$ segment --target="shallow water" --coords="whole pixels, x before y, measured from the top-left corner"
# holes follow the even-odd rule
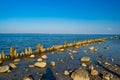
[[[112,61],[109,59],[114,58],[115,60],[113,64],[117,64],[116,63],[120,65],[120,40],[106,40],[106,41],[100,44],[95,43],[84,47],[80,47],[79,49],[71,48],[65,50],[65,52],[61,52],[47,53],[46,54],[48,57],[47,61],[46,59],[47,65],[48,66],[44,69],[34,68],[35,69],[28,68],[29,63],[30,64],[34,64],[36,61],[38,57],[37,54],[35,59],[23,58],[21,60],[17,66],[18,66],[18,68],[12,71],[9,75],[7,74],[0,74],[0,79],[6,80],[10,78],[12,79],[10,80],[16,80],[18,76],[20,79],[18,80],[22,80],[24,76],[30,75],[30,74],[35,77],[33,78],[36,80],[38,80],[38,78],[45,78],[46,76],[49,77],[49,76],[51,73],[55,75],[56,72],[60,73],[59,74],[59,76],[55,76],[58,79],[52,79],[55,80],[71,80],[70,76],[64,76],[64,70],[75,69],[81,67],[81,65],[80,58],[86,55],[90,57],[92,62],[91,63],[97,64],[96,61],[96,59],[98,59],[100,54],[102,54],[109,60],[107,61]],[[106,38],[115,36],[113,35],[75,35],[71,34],[73,35],[68,34],[70,35],[50,34],[0,34],[0,53],[3,49],[7,55],[8,53],[9,55],[9,50],[10,46],[15,46],[15,48],[17,48],[18,53],[22,51],[25,47],[29,47],[30,46],[34,50],[36,49],[36,45],[40,42],[46,48],[53,46],[51,45],[56,45],[63,44],[64,40],[66,40],[68,44],[69,43],[75,41],[90,39],[101,38]],[[73,60],[70,59],[69,51],[70,49],[74,49],[74,50],[78,51],[78,54],[71,54],[73,55],[75,59]],[[98,49],[99,49],[98,52],[94,53],[92,53],[87,49],[91,46],[93,46]],[[56,64],[55,68],[51,68],[49,64],[50,61],[55,61],[56,63]],[[45,75],[47,75],[40,77],[35,74],[38,72],[39,72]],[[109,46],[108,50],[103,48],[107,46]],[[23,70],[27,68],[28,69],[30,69],[27,72]],[[60,62],[61,59],[65,62],[63,63]],[[87,53],[84,53],[84,50],[87,50]],[[2,64],[4,65],[8,63],[6,63]],[[56,59],[59,58],[60,60]],[[8,76],[8,78],[5,77]],[[7,62],[9,63],[10,61]],[[45,80],[47,79],[42,79]],[[52,80],[51,78],[50,80]]]

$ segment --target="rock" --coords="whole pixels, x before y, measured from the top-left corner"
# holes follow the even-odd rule
[[[89,48],[90,51],[94,51],[94,46],[90,47]]]
[[[55,63],[56,62],[52,61],[50,62],[50,66],[55,67]]]
[[[43,68],[46,67],[46,62],[36,62],[34,65],[37,67]]]
[[[90,62],[90,58],[91,57],[85,56],[81,58],[81,62]]]
[[[13,63],[10,63],[9,66],[14,69],[18,67]]]
[[[92,66],[91,64],[89,67],[90,70],[93,70],[94,68],[93,64]]]
[[[6,71],[9,73],[12,71],[10,70]]]
[[[27,77],[27,76],[22,79],[24,80],[34,80],[30,77]]]
[[[97,70],[93,69],[91,69],[91,75],[96,76],[99,74]]]
[[[73,60],[74,58],[71,54],[70,58]]]
[[[83,50],[84,53],[87,53],[87,50]]]
[[[69,73],[66,69],[64,72],[64,75],[68,76],[69,74]]]
[[[2,63],[1,59],[0,61],[0,65]]]
[[[96,61],[100,64],[103,63],[99,60]]]
[[[32,65],[29,65],[29,68],[34,68],[36,66]]]
[[[66,50],[62,49],[57,50],[60,52],[64,52]]]
[[[63,63],[65,62],[61,59],[60,62]]]
[[[112,65],[110,63],[106,62],[103,64],[108,65]]]
[[[35,55],[33,54],[29,56],[31,57],[29,58],[35,58]]]
[[[3,73],[8,71],[9,70],[9,66],[3,66],[1,67],[0,68],[0,73]]]
[[[75,80],[90,80],[88,73],[85,69],[81,68],[79,68],[73,72],[71,76],[72,79]]]
[[[40,62],[42,61],[42,58],[38,58],[37,61]]]
[[[45,55],[42,55],[41,57],[42,59],[46,59],[49,58]]]
[[[82,63],[83,68],[84,67],[86,67],[88,66],[84,63]]]
[[[21,60],[19,59],[14,59],[13,62],[15,63],[17,63]]]
[[[107,80],[113,80],[113,75],[109,73],[107,73],[103,78]]]
[[[114,62],[114,58],[111,58],[111,61]]]
[[[76,51],[72,51],[72,53],[79,53]]]

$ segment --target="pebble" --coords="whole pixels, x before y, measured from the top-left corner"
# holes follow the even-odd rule
[[[88,66],[84,63],[82,63],[83,68],[84,67],[86,67]]]
[[[56,62],[52,61],[50,62],[50,66],[55,67],[55,63]]]
[[[64,72],[64,75],[68,76],[69,74],[69,73],[66,69]]]
[[[81,58],[81,62],[90,62],[90,58],[91,57],[85,56]]]
[[[93,69],[91,71],[91,75],[96,76],[99,74],[97,70]]]
[[[29,56],[31,58],[35,58],[35,55],[33,54]]]
[[[36,66],[32,65],[29,65],[29,68],[34,68]]]
[[[41,57],[42,59],[46,59],[49,58],[45,55],[42,55]]]
[[[22,79],[24,80],[34,80],[30,77],[27,77],[27,76]]]
[[[38,58],[37,61],[40,62],[42,61],[42,58]]]

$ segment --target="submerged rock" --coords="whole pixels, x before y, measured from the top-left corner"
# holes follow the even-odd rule
[[[113,75],[109,73],[106,74],[102,77],[106,80],[113,80]]]
[[[30,77],[27,77],[27,76],[22,79],[24,80],[34,80]]]
[[[21,60],[19,59],[14,59],[13,62],[15,63],[17,63]]]
[[[46,62],[36,62],[34,65],[37,67],[44,68],[46,67]]]
[[[14,69],[18,67],[13,63],[10,63],[9,66]]]
[[[0,65],[2,63],[1,59],[0,61]]]
[[[97,70],[93,69],[91,71],[91,75],[96,76],[99,74]]]
[[[68,76],[70,74],[66,69],[64,72],[64,75]]]
[[[29,58],[35,58],[35,55],[33,54],[29,56],[31,57]]]
[[[84,67],[86,67],[88,66],[84,63],[82,63],[83,68]]]
[[[34,68],[36,66],[32,65],[29,65],[29,68]]]
[[[79,68],[73,72],[71,76],[72,79],[75,80],[90,80],[88,73],[85,69],[81,68]]]
[[[49,58],[45,55],[42,55],[41,57],[42,59],[46,59]]]
[[[75,57],[71,55],[70,57],[73,61],[74,58]]]
[[[37,61],[40,62],[42,61],[42,58],[38,58]]]
[[[91,57],[85,56],[81,58],[81,62],[90,62],[90,58]]]
[[[50,62],[50,66],[55,67],[55,63],[56,62],[52,61]]]
[[[9,66],[3,66],[1,67],[0,68],[0,73],[3,73],[8,71],[9,70]]]

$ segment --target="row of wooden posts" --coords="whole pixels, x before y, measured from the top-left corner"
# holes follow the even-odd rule
[[[4,51],[3,50],[1,54],[0,52],[0,61],[3,61],[9,59],[13,59],[21,57],[28,56],[32,54],[37,54],[49,52],[56,51],[60,51],[62,49],[63,50],[67,48],[73,47],[77,47],[84,46],[97,42],[104,42],[102,41],[106,40],[106,38],[101,38],[97,39],[92,39],[81,41],[75,42],[75,41],[71,43],[67,44],[67,43],[68,42],[64,41],[63,45],[54,45],[51,47],[46,49],[43,47],[44,46],[39,43],[38,44],[36,50],[33,52],[31,47],[27,48],[24,48],[26,49],[19,54],[17,53],[17,49],[14,49],[16,48],[12,46],[11,48],[10,46],[10,54],[9,55],[5,55]]]

